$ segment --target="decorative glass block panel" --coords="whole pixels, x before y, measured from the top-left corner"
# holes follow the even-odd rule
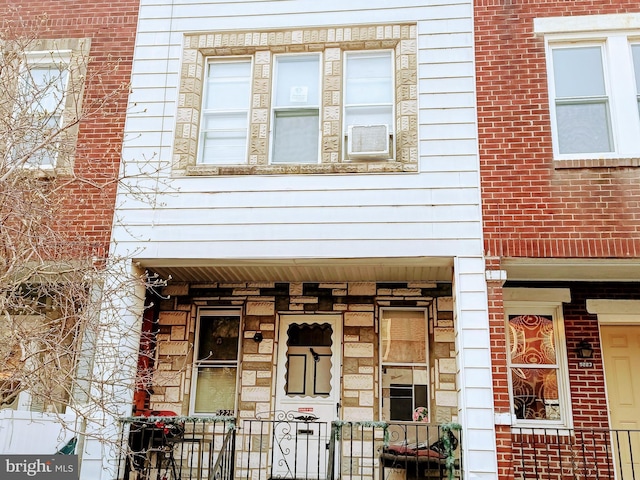
[[[514,410],[517,418],[522,419],[551,420],[560,420],[560,409],[558,388],[557,369],[541,368],[530,368],[519,367],[511,369],[511,375]]]
[[[556,351],[554,341],[553,319],[547,316],[535,315],[522,315],[520,316],[514,316],[509,318],[510,350],[512,364],[556,364]]]

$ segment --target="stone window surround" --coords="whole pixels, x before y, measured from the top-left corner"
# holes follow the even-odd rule
[[[190,175],[305,174],[418,172],[417,113],[417,30],[415,24],[376,25],[239,32],[217,32],[185,34],[178,101],[173,160],[173,176]],[[392,49],[395,53],[395,159],[390,161],[343,161],[342,123],[343,51]],[[281,53],[300,53],[322,52],[321,164],[269,164],[269,130],[273,55]],[[249,130],[248,163],[240,165],[196,165],[199,136],[200,109],[206,62],[210,57],[253,57],[252,92]]]
[[[15,48],[21,51],[16,71],[17,74],[25,63],[31,63],[35,53],[54,56],[56,53],[67,65],[69,74],[59,139],[60,145],[54,167],[48,166],[38,167],[39,172],[44,176],[62,175],[68,176],[73,174],[74,163],[79,129],[78,121],[82,115],[82,103],[92,38],[63,38],[61,39],[36,39],[25,45],[16,44],[13,48],[10,44],[5,44],[4,49]],[[5,111],[5,115],[11,115]],[[41,62],[35,60],[36,64]]]

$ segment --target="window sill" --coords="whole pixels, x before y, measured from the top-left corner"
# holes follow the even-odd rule
[[[533,426],[528,424],[526,425],[513,425],[511,428],[512,434],[531,435],[547,435],[568,436],[572,435],[572,431],[571,427],[564,425],[547,425]]]
[[[588,159],[566,159],[554,160],[553,164],[555,170],[566,169],[602,168],[638,167],[640,167],[640,157],[636,157],[632,158],[610,158]]]
[[[345,174],[418,172],[418,165],[414,163],[405,163],[393,161],[375,161],[370,162],[358,162],[327,164],[293,164],[271,165],[204,165],[190,166],[183,172],[173,172],[179,175],[196,176],[248,175],[278,175],[301,174]]]

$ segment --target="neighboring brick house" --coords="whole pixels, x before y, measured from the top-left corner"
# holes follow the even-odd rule
[[[640,377],[635,370],[640,362],[640,9],[636,1],[568,1],[506,2],[478,0],[475,4],[477,94],[485,253],[487,263],[498,456],[500,478],[542,478],[558,478],[562,475],[613,476],[614,468],[619,478],[632,478],[629,455],[633,455],[637,477],[640,442],[629,430],[639,429]],[[584,358],[583,347],[593,350],[591,358]],[[621,429],[610,436],[599,429]]]
[[[134,255],[133,269],[170,280],[166,287],[148,293],[143,346],[153,358],[140,361],[145,378],[135,395],[135,415],[155,410],[199,419],[231,414],[239,423],[259,417],[276,422],[278,410],[319,417],[322,422],[411,421],[413,414],[434,424],[462,424],[463,470],[474,478],[495,479],[496,467],[485,272],[482,248],[474,86],[471,1],[422,4],[408,0],[363,2],[315,1],[172,2],[142,0],[140,16],[123,162],[131,169],[151,150],[157,154],[145,167],[158,166],[157,192],[148,203],[129,198],[125,187],[119,193],[117,216],[123,225],[114,229],[113,254]],[[285,454],[273,444],[252,448],[250,434],[237,442],[238,475],[262,479],[269,468],[285,468],[287,461],[270,456]],[[378,475],[378,451],[368,444],[369,458],[354,458],[353,468],[366,477]],[[132,293],[122,298],[140,311],[144,301]],[[314,476],[329,467],[318,459]],[[325,440],[299,428],[324,446]],[[201,437],[192,443],[203,449]],[[213,468],[206,461],[196,468]],[[132,326],[142,318],[131,315]]]
[[[60,203],[49,226],[58,232],[59,245],[41,245],[42,258],[51,258],[52,271],[56,272],[56,260],[67,266],[84,261],[99,266],[106,257],[110,241],[127,103],[139,4],[138,0],[23,0],[17,1],[3,0],[0,4],[3,63],[5,67],[16,67],[3,69],[3,87],[15,80],[16,89],[2,92],[3,129],[7,118],[15,119],[21,109],[30,109],[34,117],[47,115],[63,134],[55,141],[49,142],[51,150],[43,149],[25,162],[25,169],[38,168],[42,179],[41,186],[55,191]],[[4,404],[0,414],[0,452],[5,453],[52,453],[68,439],[47,427],[48,420],[65,417],[65,405],[50,406],[32,403],[28,392],[23,392],[10,405]],[[11,132],[4,132],[3,160],[20,157],[22,146],[31,147],[40,140],[25,133],[16,144]],[[11,94],[15,100],[31,88],[35,93],[32,105],[18,105],[6,100]],[[77,126],[68,127],[81,112],[85,114]],[[10,72],[18,72],[17,79],[9,79]],[[8,171],[7,165],[3,163],[3,175]],[[40,413],[56,410],[57,414]],[[11,145],[12,151],[8,153],[6,145]],[[50,236],[39,240],[44,243]]]

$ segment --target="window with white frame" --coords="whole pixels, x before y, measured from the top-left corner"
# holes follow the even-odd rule
[[[634,71],[636,86],[636,91],[638,107],[640,114],[640,43],[631,45],[633,61],[634,65]]]
[[[54,171],[67,174],[71,172],[78,132],[78,123],[82,117],[82,98],[87,71],[88,58],[91,41],[87,38],[49,40],[35,40],[29,45],[32,49],[25,51],[23,46],[7,43],[3,46],[16,60],[6,63],[3,77],[9,80],[0,96],[5,105],[10,105],[10,112],[7,116],[7,126],[3,140],[10,158],[17,166]]]
[[[540,425],[544,424],[568,426],[570,422],[570,406],[563,322],[561,305],[529,302],[505,303],[508,372],[512,411],[518,425]]]
[[[235,411],[237,384],[240,329],[241,320],[240,311],[236,310],[199,309],[198,315],[192,379],[191,410],[192,414],[214,414],[223,412],[227,413]]]
[[[373,173],[418,172],[417,111],[417,29],[415,24],[386,24],[339,28],[327,27],[277,31],[200,33],[186,36],[179,93],[181,100],[176,116],[173,173],[178,175],[289,174]]]
[[[389,309],[380,310],[380,342],[382,401],[382,420],[387,421],[410,421],[415,420],[428,421],[429,416],[427,318],[425,310],[411,309]]]
[[[203,93],[203,102],[200,135],[199,164],[241,164],[247,162],[247,136],[249,121],[249,116],[251,84],[251,73],[252,63],[250,59],[242,59],[226,61],[218,61],[210,59],[206,64],[206,75]]]
[[[559,153],[592,153],[611,152],[613,147],[611,135],[610,104],[605,83],[602,45],[587,45],[576,47],[552,47],[552,57],[555,100],[555,112]]]
[[[303,55],[279,55],[275,57],[275,71],[273,89],[271,130],[272,148],[271,164],[291,163],[313,164],[319,162],[320,75],[320,54],[305,54]]]
[[[68,67],[70,52],[32,52],[25,55],[25,62],[19,76],[15,106],[14,117],[23,129],[21,136],[17,138],[12,150],[12,159],[22,165],[40,167],[54,167],[58,152],[69,77]]]
[[[554,153],[559,160],[637,158],[640,154],[640,118],[638,106],[638,39],[640,35],[640,15],[636,14],[607,15],[542,18],[535,19],[534,26],[536,33],[544,35],[547,48],[547,59]]]
[[[343,129],[346,146],[343,150],[346,160],[354,160],[368,158],[388,159],[393,157],[394,105],[393,59],[391,51],[345,52],[345,71]]]

